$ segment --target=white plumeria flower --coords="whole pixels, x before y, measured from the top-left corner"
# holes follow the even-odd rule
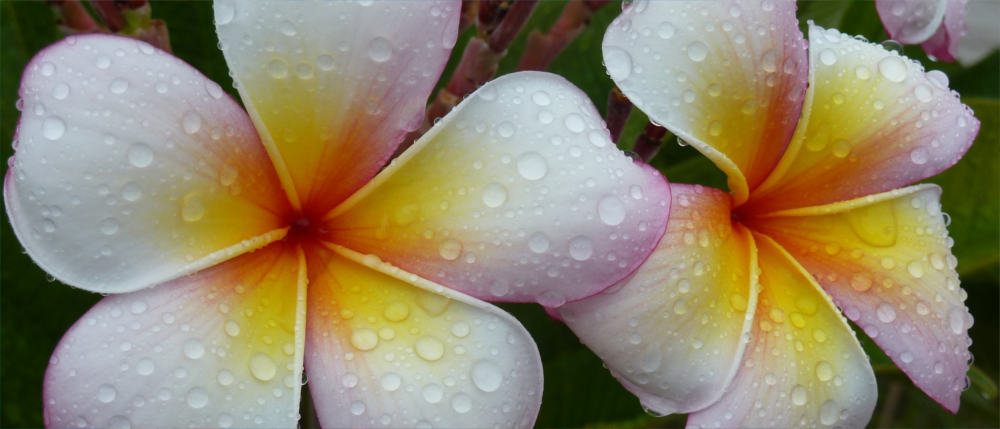
[[[426,101],[456,40],[460,6],[457,1],[375,3],[220,1],[214,5],[219,40],[247,110],[186,63],[143,42],[109,35],[73,36],[39,53],[26,69],[20,91],[24,109],[15,140],[19,145],[5,184],[5,204],[14,229],[30,256],[51,275],[75,287],[110,294],[72,327],[55,350],[43,383],[46,426],[159,427],[184,426],[295,427],[304,371],[321,425],[333,427],[530,427],[536,418],[542,391],[541,363],[534,342],[517,320],[476,298],[557,304],[596,293],[631,273],[650,253],[664,231],[670,197],[665,180],[650,168],[639,166],[615,148],[595,108],[581,91],[554,74],[522,73],[501,77],[470,96],[399,158],[385,165],[406,133],[420,125]]]

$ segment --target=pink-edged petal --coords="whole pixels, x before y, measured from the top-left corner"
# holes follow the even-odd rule
[[[961,41],[966,34],[965,24],[968,0],[947,0],[947,10],[943,24],[931,38],[922,43],[922,47],[928,55],[939,60],[949,62],[955,61]],[[997,15],[993,15],[994,22]],[[992,30],[996,32],[995,25]]]
[[[299,248],[279,243],[239,257],[187,277],[138,292],[107,297],[87,313],[68,331],[53,353],[44,381],[44,416],[46,427],[241,427],[292,428],[297,425],[305,333],[305,260]]]
[[[405,272],[374,257],[331,245],[307,249],[310,277],[306,364],[310,390],[320,422],[324,427],[481,427],[532,428],[539,409],[543,384],[541,361],[533,340],[518,322],[500,309]]]
[[[395,2],[222,0],[215,2],[215,20],[222,49],[246,105],[275,164],[293,204],[309,215],[321,216],[373,177],[390,157],[405,135],[420,125],[428,97],[445,64],[456,39],[460,8],[459,1],[413,1]]]
[[[556,311],[585,344],[599,356],[625,387],[638,396],[644,407],[659,413],[691,412],[706,407],[720,398],[739,367],[753,317],[757,295],[755,250],[749,231],[730,220],[731,197],[726,192],[696,185],[671,184],[673,203],[667,230],[658,247],[633,275],[615,286],[597,295],[559,307]]]
[[[954,269],[957,261],[950,251],[950,243],[939,203],[940,189],[935,185],[921,185],[836,204],[786,211],[754,222],[754,228],[769,235],[782,244],[818,281],[850,318],[867,333],[923,391],[954,413],[958,409],[970,358],[968,329],[972,324],[972,318],[963,302],[967,294],[959,287],[958,276]]]
[[[246,113],[215,84],[182,61],[143,42],[117,36],[87,35],[70,37],[42,51],[28,64],[20,89],[22,113],[15,139],[16,151],[4,185],[5,208],[18,237],[30,256],[51,275],[69,284],[98,292],[123,292],[136,290],[207,266],[280,238],[289,206],[264,149]]]
[[[603,43],[604,61],[612,78],[633,103],[651,118],[706,155],[729,176],[729,186],[737,205],[746,200],[749,192],[761,183],[778,161],[791,138],[801,111],[807,76],[805,43],[796,18],[794,0],[780,0],[754,4],[738,1],[693,2],[671,1],[637,2],[622,13],[608,28]]]
[[[616,282],[634,270],[654,248],[664,230],[669,207],[669,185],[653,168],[634,162],[615,147],[602,120],[585,94],[561,77],[543,72],[522,72],[499,77],[469,97],[364,188],[332,212],[325,227],[328,240],[360,252],[375,254],[399,267],[433,281],[486,300],[535,301],[552,306],[594,294]]]
[[[938,31],[942,24],[953,0],[875,0],[875,7],[886,31],[892,39],[904,44],[919,44],[927,40]]]
[[[961,103],[958,94],[948,89],[946,75],[939,71],[925,72],[921,65],[882,47],[832,30],[810,25],[810,85],[806,95],[805,112],[790,146],[777,167],[741,210],[748,214],[831,203],[890,190],[937,174],[957,162],[969,147],[978,131],[979,123],[969,108]]]
[[[876,382],[870,363],[851,329],[829,298],[810,275],[783,249],[769,238],[755,233],[754,238],[758,251],[760,292],[752,332],[738,374],[720,401],[705,409],[689,415],[689,427],[832,427],[861,428],[868,423],[876,403]]]
[[[955,54],[959,62],[967,67],[978,63],[987,56],[997,50],[1000,45],[1000,28],[996,24],[996,17],[1000,16],[1000,2],[986,1],[973,1],[967,5],[965,24],[967,32],[962,38]]]

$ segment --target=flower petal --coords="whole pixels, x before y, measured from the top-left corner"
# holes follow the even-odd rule
[[[721,400],[708,408],[690,415],[687,425],[697,427],[864,427],[871,417],[876,401],[876,383],[870,364],[853,332],[829,298],[809,275],[781,247],[765,236],[754,234],[761,272],[759,278],[761,288],[757,303],[756,318],[740,371]]]
[[[878,195],[835,204],[787,211],[755,222],[754,227],[776,239],[813,274],[850,318],[862,328],[913,381],[931,397],[953,412],[958,408],[971,356],[968,349],[971,341],[966,332],[973,321],[963,302],[967,294],[959,287],[958,276],[939,202],[940,190],[936,185],[920,185]]]
[[[810,29],[811,74],[804,115],[788,150],[775,170],[754,194],[744,210],[762,212],[836,202],[893,189],[937,174],[957,162],[970,146],[979,128],[979,122],[972,113],[947,86],[947,77],[939,71],[924,72],[921,65],[877,45],[812,25]]]
[[[904,44],[918,44],[924,42],[937,32],[943,23],[949,0],[875,0],[875,7],[886,31],[892,39]]]
[[[922,46],[928,55],[939,60],[949,62],[955,61],[958,51],[960,43],[966,33],[965,25],[967,0],[948,0],[947,5],[947,10],[945,15],[943,24],[932,37],[923,43]],[[996,32],[994,28],[988,31]]]
[[[497,78],[469,97],[363,189],[330,214],[328,240],[363,253],[376,254],[403,269],[477,297],[513,301],[539,301],[551,307],[598,292],[632,272],[652,250],[664,231],[669,205],[669,186],[653,168],[635,163],[615,147],[599,115],[584,93],[557,75],[540,72],[521,72]]]
[[[723,191],[694,185],[670,184],[673,202],[667,231],[657,248],[632,276],[600,294],[559,307],[558,313],[579,338],[599,356],[623,385],[639,397],[644,407],[662,414],[694,411],[710,405],[721,396],[739,367],[753,317],[757,294],[755,249],[749,231],[730,220],[731,197]]]
[[[967,4],[965,19],[964,23],[968,32],[963,36],[955,54],[958,60],[965,66],[975,65],[988,55],[995,51],[1000,45],[1000,32],[996,25],[996,17],[1000,15],[1000,2],[984,1],[974,1]]]
[[[445,64],[456,39],[460,8],[459,1],[380,2],[314,1],[295,2],[250,0],[240,1],[222,0],[215,3],[215,19],[222,49],[248,109],[270,153],[294,205],[309,215],[322,215],[373,177],[390,157],[405,135],[420,125],[427,99]]]
[[[167,280],[260,246],[283,236],[283,219],[290,209],[251,122],[236,102],[225,96],[220,87],[180,60],[141,41],[108,35],[73,36],[42,51],[27,66],[20,90],[23,111],[15,140],[16,152],[4,186],[6,208],[15,232],[31,257],[50,274],[71,285],[99,292],[128,292]]]
[[[337,246],[330,246],[333,251],[318,247],[308,250],[310,273],[309,306],[306,363],[313,397],[320,422],[324,427],[532,427],[539,409],[543,384],[540,358],[532,338],[515,319],[497,308],[402,271],[372,256],[365,256]]]
[[[276,243],[259,251],[241,256],[188,277],[137,292],[106,297],[87,313],[65,335],[52,356],[44,381],[44,414],[46,427],[264,427],[296,427],[303,361],[305,305],[305,259],[297,247]]]
[[[603,43],[604,61],[612,78],[633,103],[651,118],[706,155],[729,176],[729,186],[738,205],[746,200],[749,191],[756,187],[776,164],[791,138],[801,111],[807,76],[805,43],[796,18],[794,0],[765,1],[761,6],[736,1],[696,2],[663,1],[637,2],[626,10],[608,28]]]

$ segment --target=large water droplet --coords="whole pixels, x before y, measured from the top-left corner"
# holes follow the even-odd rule
[[[805,405],[807,401],[807,389],[802,385],[798,384],[793,387],[791,393],[791,397],[793,405],[801,406]]]
[[[876,310],[876,315],[878,319],[884,323],[889,323],[893,322],[896,318],[896,314],[895,310],[891,304],[885,303],[881,303]]]
[[[194,134],[198,132],[201,128],[201,118],[196,112],[190,111],[183,116],[182,121],[182,126],[185,132],[189,134]]]
[[[402,382],[401,377],[397,374],[392,372],[388,372],[381,377],[380,383],[383,389],[389,392],[396,391],[400,387]]]
[[[493,392],[500,388],[503,380],[503,376],[501,372],[500,367],[491,361],[487,360],[481,360],[473,366],[471,375],[474,385],[479,389],[485,392]]]
[[[125,79],[117,78],[112,81],[109,85],[109,91],[114,94],[122,94],[128,90],[129,84]]]
[[[114,235],[119,229],[119,225],[117,220],[113,218],[107,218],[102,220],[99,226],[100,231],[105,235]]]
[[[540,232],[534,232],[528,239],[528,246],[531,251],[535,253],[543,253],[548,250],[550,243],[548,237],[544,233]]]
[[[626,216],[626,210],[624,205],[621,200],[614,196],[609,195],[601,199],[598,204],[598,213],[599,217],[603,223],[613,226],[621,224],[624,220]]]
[[[421,358],[428,361],[437,361],[444,355],[444,345],[441,341],[433,337],[427,336],[421,338],[416,341],[415,348],[417,355]]]
[[[70,92],[70,88],[67,84],[63,83],[59,83],[53,88],[52,93],[52,97],[58,100],[63,100],[68,97]]]
[[[109,403],[115,400],[117,394],[117,390],[112,386],[108,384],[104,384],[98,387],[97,398],[100,402],[105,403]]]
[[[108,429],[132,429],[132,423],[130,419],[124,416],[120,415],[116,415],[111,417],[108,421]],[[88,425],[86,425],[79,427],[84,427]]]
[[[657,30],[657,34],[660,38],[664,39],[668,39],[672,37],[676,32],[676,27],[668,22],[663,22],[658,25]]]
[[[374,61],[380,63],[388,61],[391,57],[393,47],[390,41],[381,37],[377,37],[369,43],[368,52],[369,57]]]
[[[128,182],[122,187],[121,192],[121,196],[124,200],[129,201],[135,201],[142,197],[142,192],[140,187],[137,183],[133,182]]]
[[[575,113],[571,113],[566,116],[564,120],[564,124],[568,130],[575,133],[579,133],[584,131],[586,127],[585,123],[582,117]]]
[[[838,420],[839,412],[838,406],[835,402],[831,400],[827,400],[822,404],[820,412],[820,418],[821,422],[825,425],[832,425]]]
[[[386,319],[395,322],[399,322],[407,318],[409,314],[409,306],[405,303],[397,301],[388,304],[384,310],[383,314]]]
[[[142,168],[149,166],[154,161],[154,152],[149,146],[143,143],[136,143],[131,145],[127,153],[127,158],[130,164],[135,167]]]
[[[821,51],[819,55],[820,61],[825,65],[829,66],[835,64],[837,61],[837,54],[831,49],[828,48]]]
[[[229,370],[223,369],[217,375],[217,381],[220,385],[225,386],[229,386],[234,382],[235,378],[233,374]]]
[[[277,372],[277,366],[269,355],[262,353],[257,353],[251,357],[249,363],[249,368],[252,375],[255,378],[262,381],[268,381],[274,378]]]
[[[279,59],[275,59],[270,61],[267,65],[267,71],[270,76],[276,79],[282,79],[288,76],[288,67],[287,63],[283,60]]]
[[[926,164],[929,160],[929,153],[926,148],[920,147],[913,149],[910,153],[910,161],[917,165],[921,165]]]
[[[434,404],[439,403],[443,399],[444,393],[444,389],[440,384],[436,383],[430,383],[422,387],[421,394],[425,401],[429,403]]]
[[[708,47],[703,43],[699,41],[695,41],[687,46],[687,55],[692,61],[699,62],[703,61],[707,57],[708,51]]]
[[[472,407],[472,402],[471,397],[463,393],[458,393],[453,396],[451,402],[452,409],[456,412],[460,414],[466,413],[470,411]]]
[[[960,306],[956,306],[949,311],[948,316],[949,325],[952,332],[958,335],[963,334],[966,328],[965,319],[965,309]]]
[[[209,401],[209,397],[206,391],[199,387],[195,387],[188,391],[186,397],[186,401],[189,407],[196,409],[200,409],[205,407]]]
[[[833,369],[830,363],[822,359],[815,367],[815,371],[817,378],[821,381],[828,381],[832,379],[833,375]]]
[[[66,126],[64,121],[57,117],[49,117],[44,120],[42,124],[42,134],[46,139],[54,141],[60,139],[65,134]]]
[[[539,153],[531,151],[520,156],[517,161],[517,171],[522,177],[528,180],[538,180],[544,177],[548,171],[547,164],[544,158]]]
[[[606,68],[612,79],[616,81],[621,81],[627,79],[632,73],[633,64],[631,56],[625,51],[616,47],[605,47],[603,51]]]
[[[573,238],[569,243],[569,253],[572,258],[579,261],[584,261],[589,259],[593,253],[592,241],[588,237],[580,235]]]
[[[487,207],[495,208],[503,205],[507,198],[507,189],[499,183],[494,182],[484,186],[482,194],[482,200]]]
[[[456,240],[452,239],[443,241],[439,248],[439,253],[442,258],[449,261],[457,259],[460,255],[462,250],[462,244]]]
[[[886,79],[892,82],[902,82],[907,77],[907,66],[904,60],[895,55],[889,55],[878,62],[878,69],[881,75]]]
[[[350,341],[353,346],[359,350],[366,351],[374,349],[377,345],[379,340],[376,332],[371,329],[366,328],[362,328],[354,331],[350,337]]]
[[[141,375],[146,376],[151,375],[155,370],[155,364],[151,359],[145,358],[136,363],[136,372]]]
[[[192,359],[200,359],[204,355],[205,349],[203,344],[199,340],[195,339],[189,339],[182,345],[183,353],[187,358]]]
[[[236,11],[234,6],[230,0],[219,0],[214,3],[214,13],[215,23],[218,25],[224,25],[228,24],[233,20]]]
[[[206,210],[204,202],[200,194],[196,192],[191,192],[183,197],[181,207],[181,214],[184,221],[191,222],[195,222],[203,218]]]

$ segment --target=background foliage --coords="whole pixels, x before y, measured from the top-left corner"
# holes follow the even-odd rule
[[[971,332],[975,365],[970,373],[971,387],[963,394],[961,410],[953,416],[920,392],[862,332],[858,334],[872,359],[879,381],[879,402],[870,425],[874,427],[998,427],[998,299],[1000,279],[1000,157],[1000,55],[996,51],[978,64],[967,66],[931,62],[918,47],[907,47],[905,53],[930,68],[944,71],[983,124],[977,142],[957,166],[927,181],[940,184],[945,190],[942,203],[952,220],[950,227],[963,288],[970,294],[967,303],[976,320]],[[2,273],[0,290],[0,427],[41,427],[41,381],[52,350],[64,331],[102,296],[58,284],[30,261],[5,220],[2,224]],[[545,367],[545,391],[538,427],[682,427],[685,416],[654,417],[645,413],[633,396],[621,387],[589,350],[582,346],[571,332],[534,305],[502,305],[524,323],[537,342]],[[50,8],[40,1],[0,1],[0,154],[4,160],[12,155],[11,141],[18,114],[15,108],[17,88],[24,65],[38,50],[62,37]],[[233,92],[221,52],[217,48],[209,1],[153,1],[153,17],[166,20],[175,54]],[[603,112],[612,83],[602,67],[600,44],[606,26],[621,10],[617,3],[600,8],[587,29],[554,61],[549,70],[562,75],[583,89]],[[798,14],[803,27],[807,19],[876,41],[887,40],[872,3],[849,1],[800,1]],[[725,187],[725,178],[704,156],[669,139],[652,162],[673,181]],[[542,1],[500,65],[500,73],[512,72],[520,57],[526,34],[532,29],[548,29],[561,12],[564,2]],[[633,112],[621,141],[628,149],[647,121],[640,111]],[[472,28],[461,35],[445,79],[471,34]]]

